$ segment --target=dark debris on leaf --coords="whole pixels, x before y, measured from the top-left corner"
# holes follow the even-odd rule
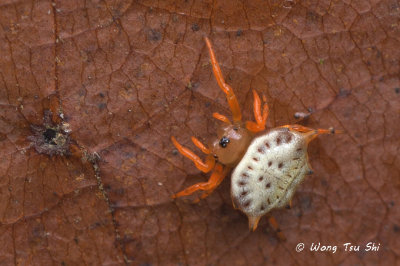
[[[31,125],[31,129],[33,134],[27,138],[32,144],[32,145],[37,152],[41,154],[46,154],[50,156],[57,155],[69,155],[70,153],[69,148],[71,143],[71,139],[69,133],[68,127],[63,123],[58,124],[54,124],[51,120],[52,112],[49,110],[44,111],[43,125]]]
[[[200,28],[198,24],[196,23],[194,23],[194,25],[193,23],[191,27],[192,31],[194,31],[195,32],[200,30]]]

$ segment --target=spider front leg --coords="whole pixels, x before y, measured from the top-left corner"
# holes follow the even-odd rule
[[[263,99],[264,103],[263,109],[261,114],[261,100],[259,96],[255,90],[253,90],[253,100],[254,98],[253,110],[256,122],[251,121],[247,121],[246,124],[246,128],[250,131],[256,133],[265,130],[265,126],[269,112],[269,108],[266,102],[265,96]]]
[[[174,145],[182,155],[183,155],[189,159],[192,160],[196,167],[197,168],[201,171],[205,173],[207,173],[211,171],[215,164],[215,160],[211,153],[199,140],[194,137],[192,137],[192,141],[198,148],[202,150],[203,153],[208,154],[207,159],[206,157],[206,162],[204,162],[195,154],[190,150],[188,148],[184,147],[176,141],[175,137],[172,136],[171,139]]]
[[[213,70],[213,72],[219,86],[223,91],[226,95],[227,101],[230,107],[233,117],[233,121],[236,122],[240,122],[242,118],[242,117],[239,104],[233,90],[225,81],[218,63],[211,44],[210,40],[206,37],[205,38],[206,44],[209,52]]]
[[[227,174],[229,170],[229,168],[223,166],[217,163],[214,168],[214,170],[212,174],[207,182],[198,183],[191,186],[179,192],[172,196],[172,198],[176,198],[190,195],[199,190],[201,190],[205,191],[200,198],[204,198],[208,196],[223,180]]]

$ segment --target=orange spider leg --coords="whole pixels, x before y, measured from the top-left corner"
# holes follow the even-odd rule
[[[250,131],[255,132],[253,133],[259,132],[265,130],[265,126],[266,122],[269,112],[269,108],[266,102],[265,101],[265,96],[264,99],[264,104],[262,114],[261,113],[261,100],[258,94],[254,89],[253,92],[253,97],[254,99],[253,110],[256,121],[256,122],[251,121],[247,121],[246,124],[246,128]]]
[[[203,198],[209,195],[223,180],[227,174],[229,170],[229,168],[224,167],[220,164],[217,163],[214,168],[214,170],[212,174],[207,182],[198,183],[191,186],[179,192],[172,196],[172,198],[176,198],[193,194],[194,192],[198,190],[202,190],[206,191],[205,196],[202,195],[202,199]]]
[[[225,173],[224,174],[219,180],[218,184],[213,188],[204,192],[198,199],[194,200],[194,203],[196,203],[210,195],[221,182],[222,182],[226,175],[229,170],[229,168],[227,167],[225,167],[224,170],[225,171],[227,172]]]
[[[207,197],[214,191],[217,186],[215,188],[208,190],[207,190],[200,195],[200,197],[194,200],[193,199],[193,203],[196,203],[201,202],[199,201]]]
[[[231,124],[230,120],[225,116],[216,112],[214,112],[213,115],[214,119],[215,117],[216,119],[226,123]]]
[[[196,138],[192,136],[191,139],[195,146],[199,148],[204,154],[210,154],[211,152],[207,147]]]
[[[268,220],[272,228],[277,232],[278,238],[282,240],[286,240],[286,238],[279,227],[279,225],[276,220],[273,216],[269,216]],[[259,221],[261,217],[262,216],[256,216],[252,217],[248,217],[249,219],[249,226],[250,230],[255,231],[258,226]]]
[[[207,173],[212,170],[215,164],[215,160],[212,155],[207,156],[205,164],[196,154],[195,154],[190,150],[186,148],[179,144],[173,136],[172,135],[171,139],[174,145],[182,155],[193,161],[196,167],[197,168],[201,171],[205,173]]]
[[[213,50],[210,40],[206,37],[205,38],[206,44],[209,51],[211,61],[214,75],[220,88],[223,90],[226,95],[227,100],[229,105],[232,112],[234,122],[240,122],[242,117],[239,104],[235,95],[232,88],[226,83],[224,79],[220,68]]]
[[[282,231],[281,230],[278,223],[274,217],[272,216],[271,215],[268,219],[271,226],[277,233],[279,239],[283,241],[287,239],[286,238]]]
[[[314,139],[318,136],[322,134],[329,134],[342,133],[342,131],[336,131],[332,128],[328,129],[314,129],[310,128],[295,124],[296,125],[285,125],[281,127],[289,128],[287,129],[292,130],[302,133],[303,133],[307,143],[311,142]]]

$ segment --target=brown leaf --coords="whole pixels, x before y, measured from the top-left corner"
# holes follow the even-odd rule
[[[299,1],[293,0],[245,1],[31,1],[3,1],[0,7],[0,153],[0,264],[37,265],[62,264],[196,265],[335,264],[397,264],[400,256],[400,119],[400,51],[400,4],[395,0],[365,1]],[[218,124],[211,115],[214,111],[229,115],[228,105],[213,76],[203,36],[210,37],[227,82],[234,88],[246,119],[252,119],[252,88],[266,95],[271,109],[267,127],[295,123],[295,112],[312,113],[303,124],[317,128],[334,127],[345,131],[343,135],[323,136],[311,144],[309,153],[314,172],[300,187],[293,200],[293,209],[273,212],[288,241],[280,241],[264,217],[256,232],[249,232],[246,217],[231,206],[229,177],[209,197],[195,205],[181,199],[172,201],[169,196],[187,186],[207,179],[189,161],[177,153],[169,138],[173,134],[182,144],[194,149],[190,141],[192,134],[205,142],[213,140]],[[337,251],[309,251],[312,243],[339,247]],[[380,243],[379,251],[364,251],[367,242]],[[359,252],[345,252],[343,243],[361,246]],[[295,248],[298,243],[305,243],[305,251],[297,253]]]

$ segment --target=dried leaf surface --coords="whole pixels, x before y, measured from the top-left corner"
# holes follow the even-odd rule
[[[394,265],[400,263],[400,62],[400,4],[394,0],[358,1],[130,1],[45,1],[7,1],[0,3],[0,251],[0,265],[39,265],[115,265],[119,264],[148,265],[180,264],[187,265],[264,265],[268,263],[285,265],[374,264]],[[321,137],[310,146],[310,160],[315,173],[302,184],[293,201],[293,209],[273,212],[287,238],[286,243],[279,240],[263,218],[256,232],[249,232],[246,217],[231,206],[228,177],[211,196],[198,204],[169,199],[171,195],[189,185],[206,180],[207,176],[200,174],[188,160],[177,154],[170,140],[172,134],[191,149],[190,136],[194,135],[206,142],[213,139],[218,122],[211,118],[212,111],[229,114],[227,103],[213,76],[203,36],[210,36],[227,82],[234,88],[246,119],[252,119],[252,88],[266,95],[271,109],[268,126],[272,127],[295,122],[293,113],[313,110],[311,117],[304,122],[306,126],[325,128],[333,126],[346,132],[341,135]],[[45,112],[49,109],[69,126],[71,140],[87,153],[52,155],[37,152],[32,141],[32,125],[43,128]],[[311,252],[306,247],[319,242],[325,245],[338,245],[338,252]],[[348,242],[362,247],[360,252],[345,252],[342,245]],[[379,252],[361,251],[368,242],[380,243]],[[299,254],[294,248],[301,241],[307,249]],[[95,153],[100,155],[101,160],[93,160]]]

